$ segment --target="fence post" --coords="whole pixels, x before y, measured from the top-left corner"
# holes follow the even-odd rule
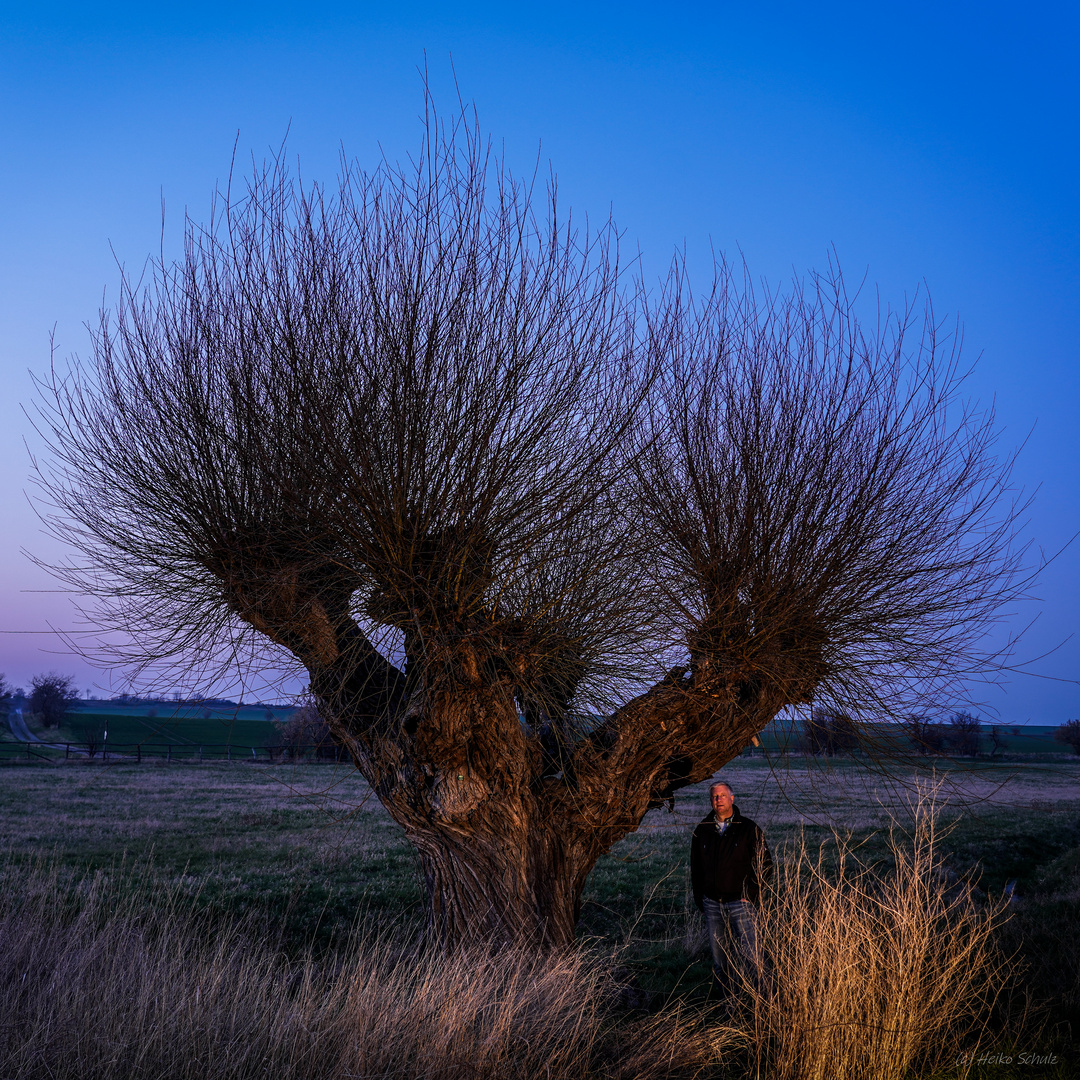
[[[231,744],[227,744],[227,761],[231,761]]]
[[[137,763],[141,763],[141,748],[142,744],[140,742],[137,746]]]
[[[171,761],[171,744],[167,744],[167,761]]]
[[[65,760],[69,760],[69,754],[70,744],[65,743]]]
[[[201,763],[203,760],[203,748],[200,744],[199,751],[199,757],[198,759]]]

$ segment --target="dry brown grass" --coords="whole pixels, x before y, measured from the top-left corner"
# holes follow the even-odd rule
[[[5,1080],[149,1078],[175,1080],[349,1078],[561,1078],[693,1076],[717,1061],[716,1039],[707,1037],[698,1015],[674,1009],[619,1029],[611,956],[582,950],[544,956],[525,952],[462,952],[450,958],[363,935],[333,961],[289,960],[248,939],[239,923],[212,928],[191,915],[178,895],[149,898],[144,891],[99,874],[66,885],[56,870],[40,866],[16,883],[8,876],[0,911],[0,1074]]]
[[[997,930],[1007,917],[1005,900],[990,901],[946,871],[939,855],[935,803],[925,796],[914,807],[914,824],[906,836],[897,829],[891,836],[891,866],[867,866],[842,835],[813,852],[804,841],[797,842],[782,856],[776,881],[761,909],[761,929],[771,970],[758,986],[748,977],[742,990],[747,1006],[739,1025],[754,1048],[759,1074],[782,1080],[887,1080],[939,1069],[972,1034],[981,1030],[1008,976],[1008,960],[994,947]]]
[[[906,834],[896,829],[887,855],[882,841],[778,844],[779,870],[761,919],[773,976],[768,993],[747,996],[752,1006],[722,1025],[701,1008],[672,1001],[655,1015],[630,1018],[620,1011],[612,971],[634,956],[632,940],[620,956],[595,947],[542,958],[525,953],[461,953],[447,961],[403,941],[404,924],[390,934],[358,933],[347,947],[307,956],[295,940],[285,956],[269,944],[265,916],[231,920],[195,893],[217,878],[184,876],[174,867],[150,868],[144,859],[107,873],[80,876],[60,862],[25,870],[25,855],[0,862],[0,1076],[7,1080],[247,1078],[477,1078],[524,1076],[530,1080],[681,1076],[746,1075],[813,1080],[926,1075],[977,1039],[989,1004],[1004,979],[1004,963],[992,946],[1004,909],[973,892],[944,868],[933,807],[923,803]],[[701,922],[692,911],[669,922],[673,953],[700,949]],[[619,864],[621,888],[630,889],[638,863]],[[650,892],[667,887],[651,877]]]

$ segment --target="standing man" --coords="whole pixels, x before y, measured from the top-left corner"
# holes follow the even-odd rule
[[[694,830],[691,847],[691,875],[695,904],[706,916],[715,978],[728,995],[735,989],[737,973],[729,957],[733,949],[744,972],[760,985],[762,972],[757,915],[761,882],[770,872],[772,864],[770,853],[762,831],[753,821],[740,815],[730,784],[719,780],[710,787],[711,812]]]

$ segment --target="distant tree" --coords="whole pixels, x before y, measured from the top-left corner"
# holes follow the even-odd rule
[[[0,673],[0,718],[6,720],[14,694],[4,675]]]
[[[980,739],[983,725],[980,719],[966,711],[956,711],[949,720],[948,743],[951,748],[956,754],[961,756],[976,757],[979,751]]]
[[[1005,739],[1006,728],[1002,725],[990,725],[991,757],[996,757],[1003,749],[1006,744]]]
[[[916,752],[923,755],[939,754],[944,751],[946,743],[946,734],[942,725],[934,722],[925,716],[913,715],[900,722],[901,726]]]
[[[57,675],[54,671],[46,674],[34,676],[31,680],[31,692],[28,703],[30,713],[38,723],[47,728],[56,728],[67,719],[71,708],[81,700],[73,677]]]
[[[847,714],[833,709],[815,708],[802,720],[805,745],[811,754],[818,755],[834,756],[853,752],[860,744],[859,730],[854,720]]]
[[[311,754],[322,759],[338,759],[343,757],[341,747],[334,739],[329,725],[315,704],[309,703],[297,709],[287,721],[275,721],[277,734],[270,744],[272,755],[275,750],[287,758],[298,759]]]
[[[1024,592],[1006,461],[995,458],[993,416],[968,402],[956,342],[929,308],[886,312],[862,325],[838,272],[765,293],[721,263],[703,292],[693,293],[681,260],[655,289],[631,279],[619,258],[618,229],[574,226],[555,194],[510,176],[467,112],[445,127],[430,113],[422,147],[406,166],[347,170],[334,191],[299,184],[280,161],[254,173],[242,198],[220,200],[206,229],[189,223],[181,261],[150,268],[140,287],[127,282],[93,334],[92,359],[55,372],[44,387],[41,428],[55,464],[40,459],[51,530],[82,554],[54,572],[99,602],[93,617],[131,663],[215,664],[240,655],[303,667],[328,728],[419,853],[433,938],[571,943],[586,879],[599,858],[681,788],[714,774],[785,710],[827,700],[849,717],[898,715],[949,690],[953,672],[993,674],[998,660],[983,650],[996,614]]]
[[[1080,754],[1080,719],[1070,719],[1056,729],[1054,733],[1055,740],[1069,746],[1075,754]]]
[[[826,751],[827,743],[827,728],[819,710],[812,710],[801,717],[801,723],[803,738],[803,745],[806,751],[815,756],[823,755]]]

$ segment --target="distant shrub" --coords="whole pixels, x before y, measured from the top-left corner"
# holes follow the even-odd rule
[[[326,721],[314,704],[305,704],[296,710],[287,721],[275,721],[276,734],[267,745],[273,757],[278,755],[294,760],[309,756],[322,760],[342,760],[345,752],[334,740]]]
[[[1055,741],[1068,745],[1076,754],[1080,754],[1080,719],[1070,719],[1056,729],[1054,733]]]
[[[93,759],[99,751],[104,749],[106,726],[105,720],[94,716],[85,716],[72,725],[76,740],[86,749],[89,757]]]

